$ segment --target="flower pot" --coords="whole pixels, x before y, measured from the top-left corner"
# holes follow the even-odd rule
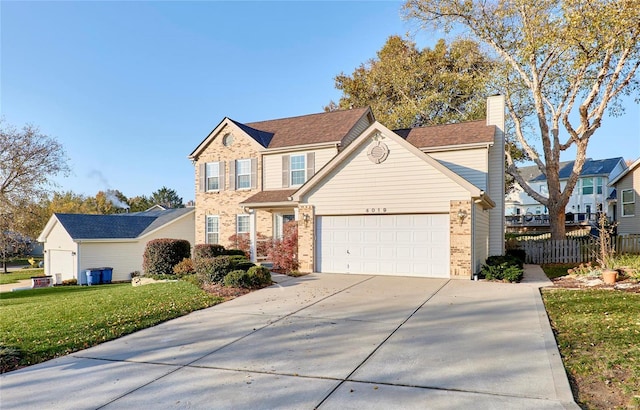
[[[617,277],[617,270],[607,269],[602,272],[602,274],[603,280],[605,284],[615,284]]]

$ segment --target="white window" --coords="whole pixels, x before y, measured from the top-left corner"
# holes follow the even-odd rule
[[[622,190],[621,196],[622,208],[622,216],[635,216],[635,192],[631,189],[626,190]]]
[[[236,160],[236,189],[251,189],[251,160],[249,159]]]
[[[603,192],[603,178],[601,177],[597,177],[596,182],[597,194],[602,194]]]
[[[292,186],[298,185],[302,185],[306,180],[306,174],[305,155],[290,155],[290,174],[291,172],[290,180]]]
[[[242,234],[249,233],[250,231],[250,216],[248,215],[237,215],[237,234]]]
[[[206,218],[206,243],[211,244],[219,244],[219,216],[207,215]]]
[[[216,191],[220,189],[220,162],[212,162],[210,163],[206,163],[205,171],[206,185],[206,191]]]

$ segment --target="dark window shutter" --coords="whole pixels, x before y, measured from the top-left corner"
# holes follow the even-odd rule
[[[236,165],[235,160],[230,160],[229,163],[229,190],[235,190],[236,188]]]
[[[313,152],[308,152],[306,158],[306,180],[308,180],[314,175],[315,171],[315,153]]]
[[[290,156],[288,155],[283,155],[282,158],[282,187],[287,189],[290,185]]]
[[[221,191],[225,189],[225,176],[226,178],[225,171],[225,162],[220,160],[219,165],[219,190]]]
[[[206,174],[205,176],[206,170],[206,165],[205,163],[201,163],[198,167],[199,167],[199,177],[198,186],[199,192],[205,192],[206,190],[205,183],[206,185]]]
[[[257,187],[257,159],[253,158],[251,160],[251,189],[256,189]]]

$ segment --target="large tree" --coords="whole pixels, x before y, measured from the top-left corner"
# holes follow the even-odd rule
[[[394,35],[390,36],[375,58],[361,65],[350,76],[342,73],[335,77],[336,88],[342,91],[343,95],[337,104],[332,102],[324,109],[331,110],[340,108],[345,109],[356,107],[371,106],[377,120],[392,129],[441,124],[484,118],[485,112],[486,84],[492,63],[486,55],[482,53],[476,42],[464,39],[454,41],[449,45],[443,40],[439,40],[433,49],[425,48],[420,51],[412,41]]]
[[[513,160],[507,151],[508,172],[529,195],[549,209],[552,239],[562,239],[565,234],[565,207],[575,186],[584,163],[589,140],[600,126],[606,112],[620,113],[619,97],[637,91],[639,82],[637,72],[640,62],[640,16],[638,0],[609,0],[595,1],[573,0],[531,0],[410,0],[404,5],[407,16],[418,20],[428,27],[459,29],[488,46],[502,62],[493,78],[496,89],[505,95],[508,114],[513,126],[513,142],[524,150],[547,178],[548,196],[543,195],[528,185],[519,173]],[[573,146],[576,152],[574,166],[565,186],[561,185],[559,178],[560,154]]]
[[[151,202],[162,206],[165,208],[183,208],[182,198],[178,196],[176,191],[163,186],[163,187],[152,193],[151,198]]]

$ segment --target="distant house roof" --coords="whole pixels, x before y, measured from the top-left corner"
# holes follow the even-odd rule
[[[634,172],[634,170],[640,166],[640,158],[639,158],[634,162],[626,169],[618,175],[611,181],[610,180],[609,185],[613,185],[619,181],[623,178],[629,173]]]
[[[620,161],[624,161],[622,157],[621,157],[598,160],[586,159],[579,177],[600,176],[608,176],[613,171],[615,167]],[[568,179],[572,171],[575,160],[560,163],[559,176],[560,179]],[[535,182],[546,180],[546,178],[542,173],[530,180]]]
[[[369,111],[368,107],[348,110],[342,110],[278,119],[242,124],[231,120],[265,148],[278,148],[301,145],[334,142],[339,142],[355,125],[362,116]]]
[[[494,141],[495,125],[486,125],[486,120],[479,120],[454,124],[450,124],[415,128],[394,130],[394,132],[416,147],[421,148],[429,148],[442,147],[454,145],[459,145],[483,143],[491,143]]]
[[[107,215],[79,214],[70,214],[58,213],[54,214],[57,219],[73,239],[134,239],[154,230],[190,212],[194,212],[194,208],[175,208],[177,209],[157,210],[152,210],[134,213],[113,214]]]

